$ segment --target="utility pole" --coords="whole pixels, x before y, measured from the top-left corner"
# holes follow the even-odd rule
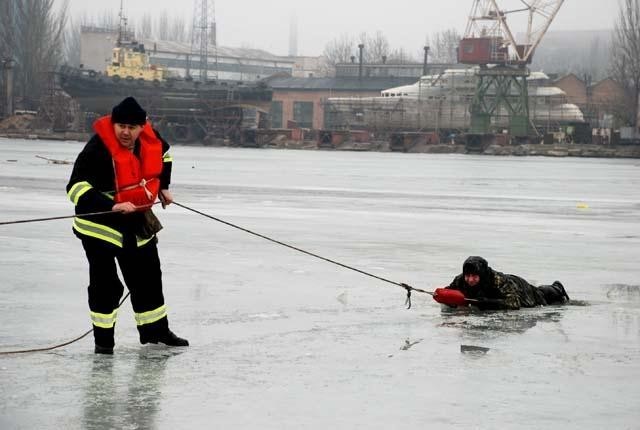
[[[423,68],[422,75],[425,76],[428,74],[428,56],[430,49],[430,47],[429,46],[425,46],[424,49],[424,53]]]
[[[10,58],[7,58],[2,62],[5,79],[5,93],[6,97],[5,104],[5,113],[7,117],[12,116],[14,111],[13,100],[13,66],[14,60]]]
[[[359,79],[361,82],[363,75],[363,59],[364,43],[363,45],[362,43],[358,45],[359,53]]]

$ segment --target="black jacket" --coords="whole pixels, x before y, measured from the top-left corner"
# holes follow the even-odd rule
[[[524,279],[515,275],[506,274],[493,270],[482,257],[469,257],[463,267],[463,273],[455,277],[447,288],[461,291],[466,298],[480,300],[475,305],[482,309],[518,309],[522,307],[533,307],[541,305],[547,305],[544,294],[536,287],[530,284]],[[469,271],[480,276],[480,283],[473,287],[467,285],[464,279],[464,272],[469,273]]]
[[[463,274],[457,275],[447,288],[462,291],[466,298],[481,300],[476,306],[482,309],[510,309],[514,310],[524,307],[534,307],[547,304],[544,296],[540,290],[519,276],[507,274],[491,270],[489,277],[489,281],[480,286],[470,287],[465,283]]]
[[[115,192],[115,174],[111,155],[99,136],[95,134],[88,142],[78,156],[74,164],[72,173],[66,188],[68,194],[75,185],[84,181],[92,187],[82,194],[75,205],[75,214],[111,211],[114,204],[113,196]],[[111,228],[123,234],[126,242],[135,240],[135,235],[144,223],[144,214],[140,212],[130,214],[108,214],[83,218],[79,218]],[[169,189],[171,177],[172,162],[168,154],[170,146],[155,129],[154,131],[162,143],[163,151],[163,169],[160,177],[161,189]],[[74,233],[81,239],[87,238],[74,227]],[[139,141],[135,142],[134,154],[139,155]]]

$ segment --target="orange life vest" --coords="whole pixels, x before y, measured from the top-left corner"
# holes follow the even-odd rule
[[[163,165],[162,143],[156,136],[148,121],[144,126],[138,138],[140,143],[140,159],[127,148],[120,144],[116,136],[110,116],[101,117],[93,124],[93,128],[109,151],[113,159],[115,178],[115,195],[114,199],[115,203],[130,202],[137,206],[143,211],[148,209],[155,201],[160,190],[160,182],[159,177],[162,171]]]

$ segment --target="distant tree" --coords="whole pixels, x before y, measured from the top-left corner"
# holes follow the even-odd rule
[[[136,27],[137,32],[136,37],[141,40],[151,38],[153,34],[152,18],[150,13],[144,13],[140,19]]]
[[[188,42],[188,34],[186,30],[186,21],[184,17],[174,16],[171,20],[169,26],[168,36],[168,40],[179,42]]]
[[[89,20],[96,26],[100,28],[117,30],[119,25],[119,19],[117,14],[111,11],[104,11],[98,15],[96,19]],[[129,28],[126,29],[129,30]]]
[[[370,36],[366,33],[362,33],[359,38],[359,43],[364,44],[363,55],[363,61],[366,63],[380,63],[383,61],[383,57],[388,57],[390,49],[388,40],[379,29],[373,36]]]
[[[455,29],[449,29],[443,31],[437,32],[425,38],[425,46],[430,46],[429,57],[429,61],[435,63],[457,63],[457,53],[459,44],[462,37],[460,33]],[[422,51],[419,55],[423,55]]]
[[[345,63],[350,62],[351,56],[354,55],[357,44],[348,34],[342,34],[341,36],[328,42],[324,50],[324,55],[327,59],[328,64],[332,66],[332,67],[339,63]]]
[[[627,108],[627,115],[623,120],[629,125],[640,126],[638,115],[640,87],[640,0],[622,0],[614,32],[612,59],[612,73],[616,80],[625,88],[625,92],[630,96],[626,102]]]
[[[13,56],[16,35],[15,31],[16,29],[15,16],[16,12],[14,9],[15,2],[8,0],[0,0],[0,61],[3,61]]]
[[[86,15],[76,20],[70,18],[65,34],[63,47],[64,57],[64,62],[69,65],[75,67],[79,67],[81,60],[81,29],[83,25],[87,25],[87,20]]]
[[[159,16],[157,22],[155,34],[159,40],[169,40],[169,15],[167,10],[163,10]]]
[[[22,101],[25,108],[37,109],[41,97],[44,93],[50,72],[59,64],[63,56],[63,42],[67,18],[68,0],[64,1],[60,6],[57,15],[54,11],[54,0],[24,0],[10,3],[16,7],[10,14],[0,13],[0,44],[15,61],[16,74],[15,92]],[[2,8],[6,7],[3,1]]]
[[[381,31],[377,31],[372,37],[365,32],[361,33],[356,40],[347,34],[343,34],[337,38],[332,40],[325,46],[324,55],[327,59],[327,63],[332,67],[339,63],[347,63],[351,61],[352,55],[359,62],[359,50],[358,45],[363,43],[363,62],[368,63],[382,63],[385,56],[388,62],[393,62],[397,64],[415,62],[415,59],[403,48],[391,50],[388,40]]]
[[[388,63],[399,64],[415,63],[418,61],[403,48],[398,48],[400,49],[395,49],[389,54],[388,59]]]

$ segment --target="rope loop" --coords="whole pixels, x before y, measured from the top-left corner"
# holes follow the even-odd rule
[[[407,309],[411,309],[412,304],[411,301],[411,295],[413,288],[410,286],[404,283],[399,284],[404,288],[406,289],[407,293],[406,299],[405,302],[405,306],[407,306]]]

